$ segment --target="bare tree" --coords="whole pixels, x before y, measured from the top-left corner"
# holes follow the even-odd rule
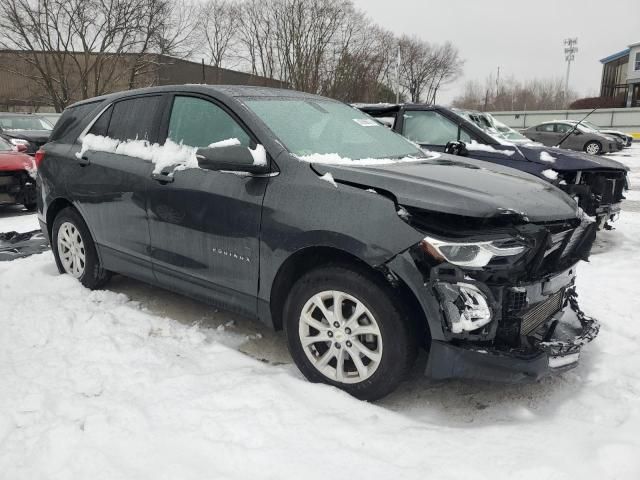
[[[238,37],[237,33],[240,23],[240,9],[235,3],[228,0],[208,0],[202,7],[200,16],[201,21],[199,30],[206,41],[206,46],[210,64],[216,67],[222,67],[225,62],[229,60],[233,53],[234,47]]]
[[[0,0],[0,46],[16,51],[23,65],[19,68],[6,68],[11,72],[32,81],[46,91],[57,111],[64,109],[71,101],[99,95],[113,90],[115,86],[124,82],[130,87],[151,60],[150,53],[168,53],[176,51],[185,43],[185,27],[174,23],[177,10],[174,3],[169,0]]]
[[[484,85],[476,81],[466,82],[461,95],[454,99],[453,105],[457,107],[479,110],[498,111],[523,110],[542,110],[561,109],[566,107],[567,98],[564,91],[564,84],[562,78],[537,79],[521,82],[513,78],[506,78],[500,82],[499,90],[497,90],[494,76],[490,74],[485,81]],[[572,101],[577,97],[574,91],[569,91],[568,101]]]

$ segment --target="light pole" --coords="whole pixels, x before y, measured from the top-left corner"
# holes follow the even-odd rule
[[[567,69],[566,74],[564,94],[566,103],[569,95],[569,80],[570,74],[571,64],[575,59],[575,55],[578,51],[577,44],[579,39],[575,38],[568,38],[564,40],[565,50],[564,48],[565,55],[565,59],[567,63]]]

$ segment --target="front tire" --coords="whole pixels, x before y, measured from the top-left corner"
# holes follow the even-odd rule
[[[101,266],[95,245],[86,224],[80,215],[74,208],[68,207],[59,212],[54,221],[52,229],[52,248],[58,269],[60,273],[70,275],[77,279],[86,287],[92,289],[98,289],[105,285],[110,278],[110,273]]]
[[[398,298],[385,282],[364,271],[341,266],[331,266],[314,270],[303,276],[293,287],[285,305],[284,314],[285,328],[289,350],[295,363],[308,380],[315,383],[324,383],[335,386],[360,399],[367,400],[376,400],[392,392],[406,375],[413,364],[417,353],[416,338],[408,318]]]
[[[597,141],[591,141],[586,143],[584,147],[584,151],[592,155],[597,155],[601,153],[602,151],[602,145]]]

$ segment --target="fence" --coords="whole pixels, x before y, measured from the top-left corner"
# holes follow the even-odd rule
[[[551,110],[547,111],[514,111],[492,112],[492,115],[498,120],[515,129],[523,129],[547,121],[568,119],[569,120],[581,120],[592,110]],[[632,134],[638,140],[640,140],[640,108],[611,108],[607,109],[599,109],[592,113],[587,119],[590,122],[603,128],[609,128],[618,130]]]

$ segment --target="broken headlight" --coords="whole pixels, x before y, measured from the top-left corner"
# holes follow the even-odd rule
[[[480,268],[485,266],[495,257],[511,256],[520,254],[524,251],[526,247],[518,244],[509,239],[479,242],[457,242],[440,240],[432,237],[426,237],[420,244],[422,250],[436,260],[441,262],[445,261],[458,266],[467,267]]]
[[[436,283],[436,288],[441,298],[443,309],[451,328],[451,332],[455,334],[474,331],[490,323],[492,318],[492,313],[485,296],[476,286],[466,283],[449,284],[449,283]]]

